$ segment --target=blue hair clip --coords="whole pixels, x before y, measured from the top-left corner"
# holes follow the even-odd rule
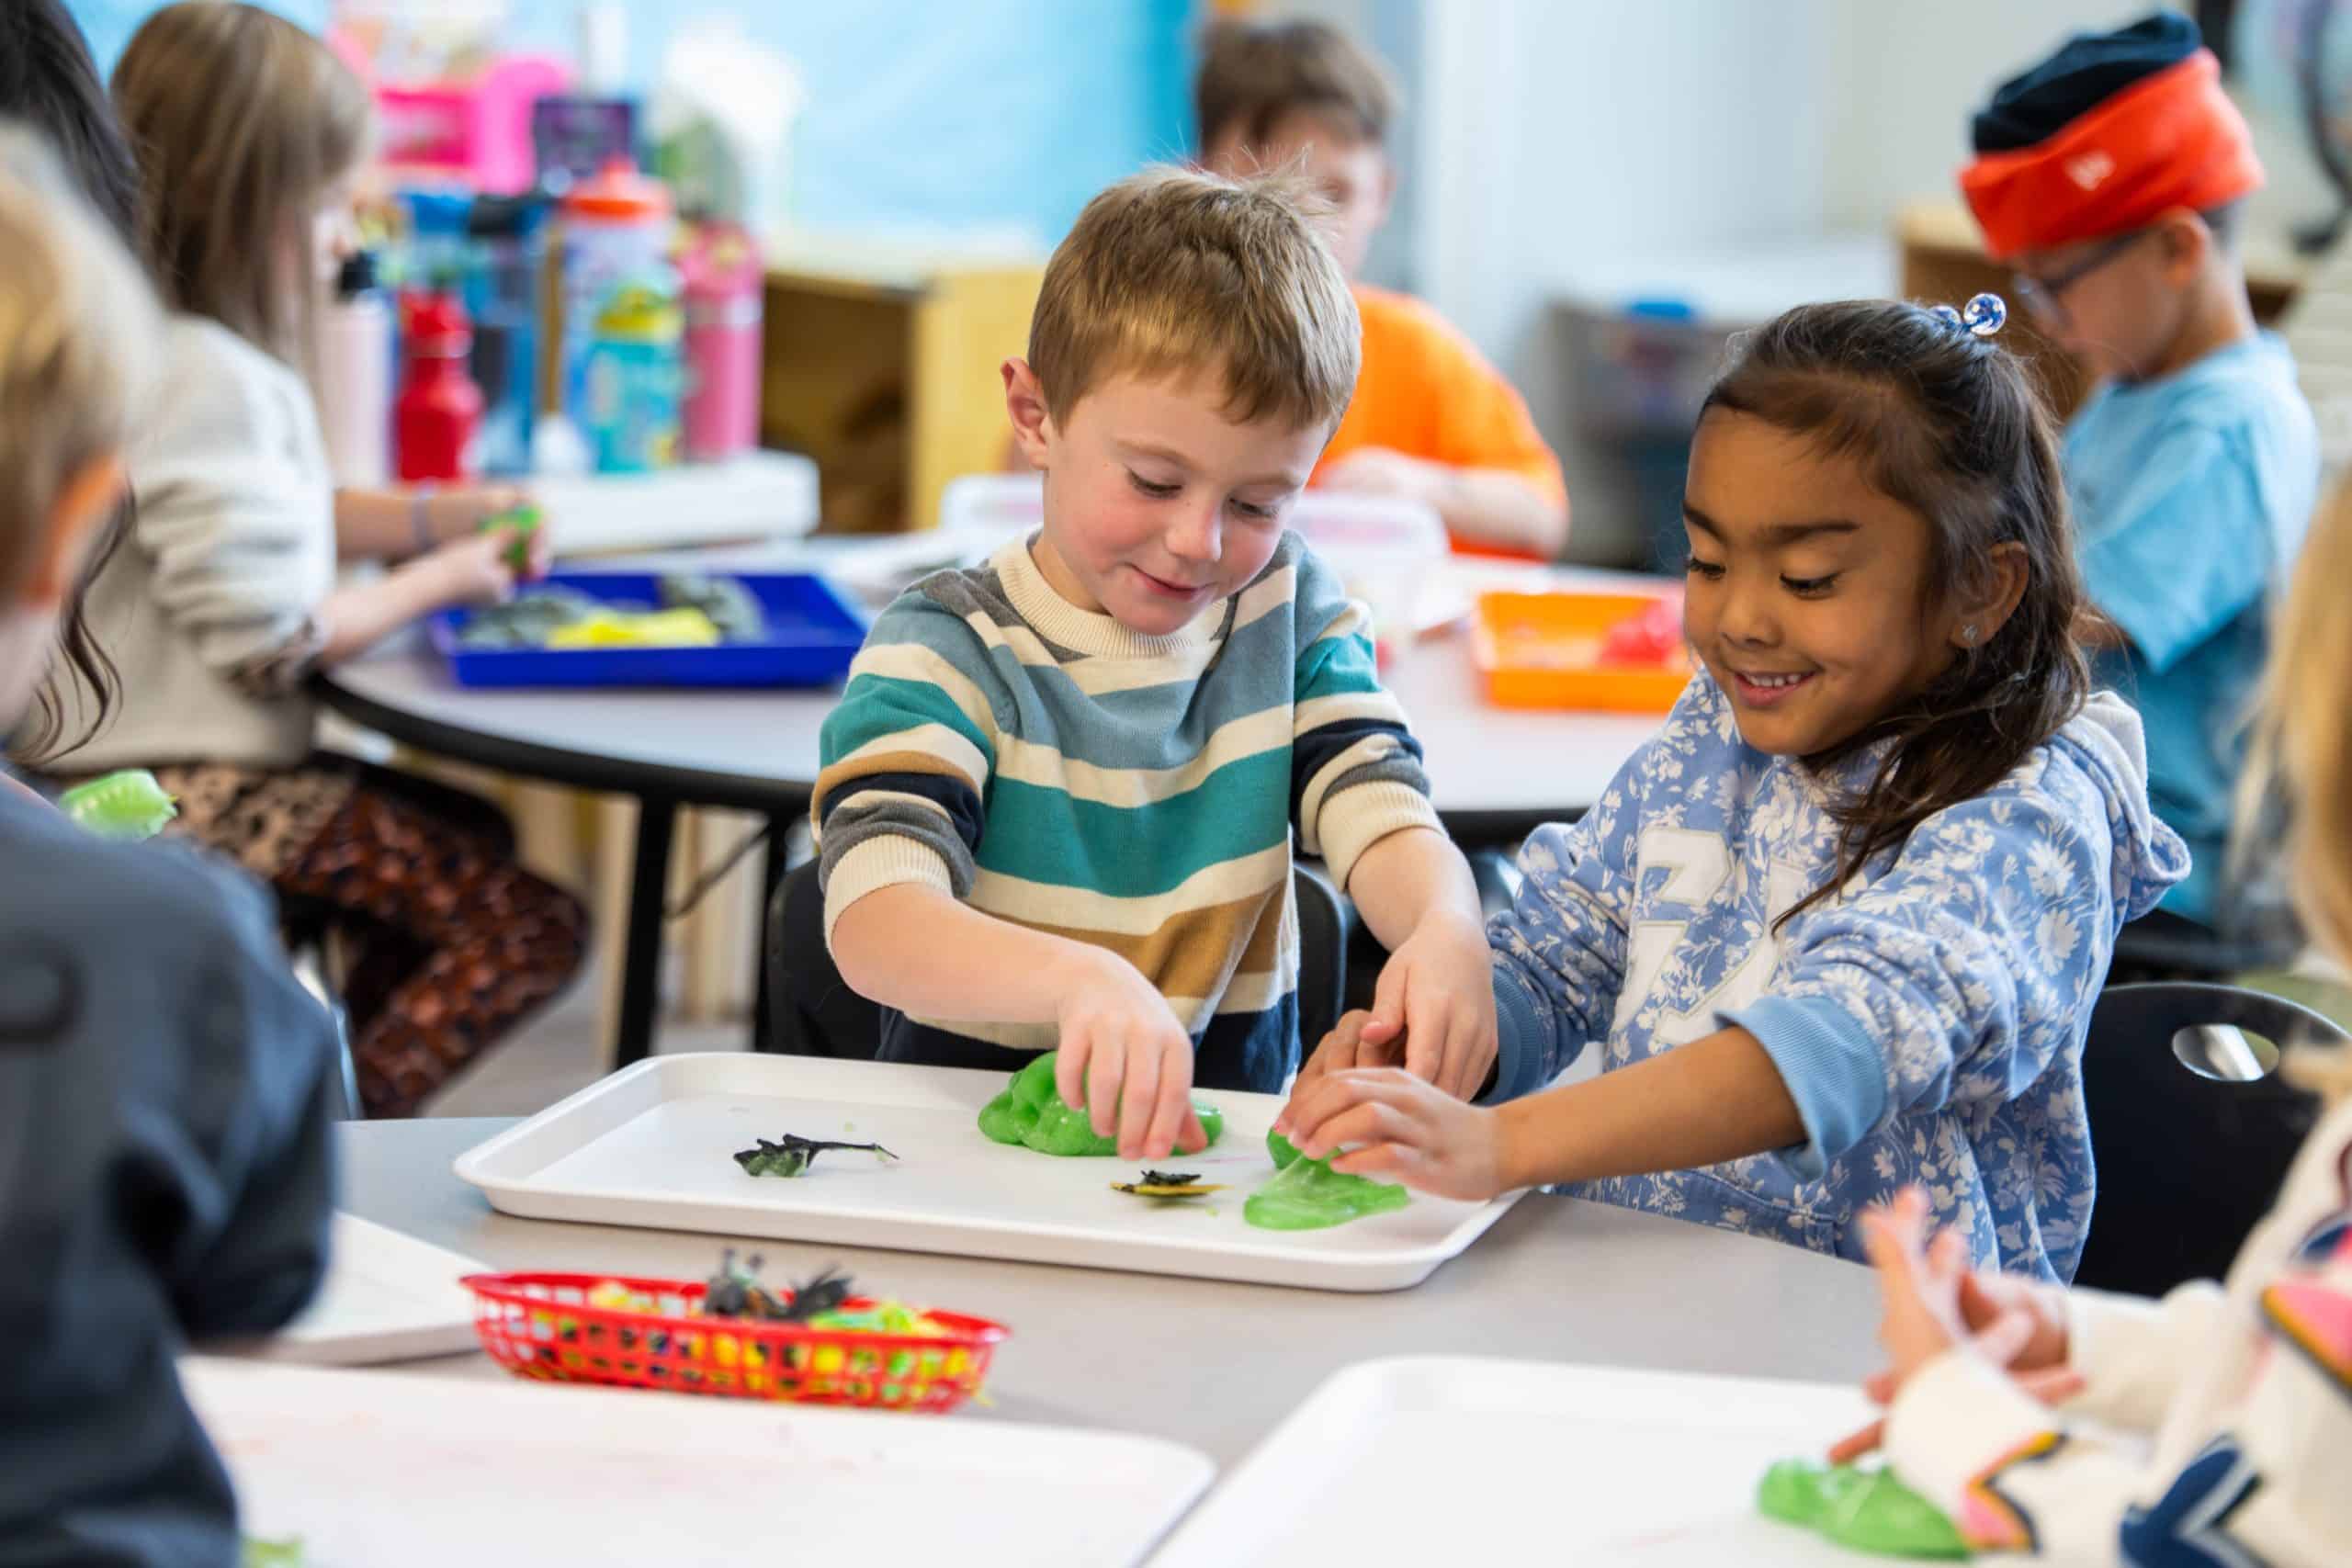
[[[2006,322],[2008,310],[2000,296],[1987,292],[1973,296],[1962,310],[1942,303],[1930,308],[1931,314],[1952,328],[1965,331],[1979,338],[1989,338],[2001,331]]]

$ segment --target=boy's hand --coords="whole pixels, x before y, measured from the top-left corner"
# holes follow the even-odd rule
[[[1191,1038],[1160,993],[1134,966],[1115,954],[1100,949],[1101,956],[1065,994],[1057,1012],[1059,1035],[1056,1086],[1068,1104],[1087,1111],[1096,1134],[1117,1137],[1122,1159],[1160,1160],[1179,1146],[1191,1153],[1206,1147],[1207,1138],[1190,1102],[1193,1062]]]
[[[1362,1028],[1362,1047],[1393,1050],[1401,1040],[1404,1070],[1459,1100],[1476,1096],[1498,1055],[1498,1031],[1491,954],[1483,924],[1445,908],[1434,908],[1421,919],[1410,937],[1388,958],[1377,983],[1371,1017]]]
[[[1441,466],[1390,448],[1367,446],[1337,459],[1322,476],[1322,487],[1336,491],[1406,498],[1435,504],[1434,496],[1445,474]]]
[[[1393,1178],[1416,1190],[1448,1198],[1484,1201],[1507,1190],[1506,1161],[1501,1120],[1496,1112],[1471,1107],[1408,1073],[1389,1069],[1352,1068],[1325,1073],[1298,1089],[1285,1115],[1293,1142],[1308,1158],[1332,1157],[1332,1169],[1346,1174]]]

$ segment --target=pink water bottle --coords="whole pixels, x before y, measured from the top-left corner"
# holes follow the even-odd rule
[[[692,461],[720,461],[752,448],[757,443],[761,394],[763,272],[754,243],[743,229],[729,222],[696,225],[679,264],[684,283],[686,394],[683,413],[684,454]]]

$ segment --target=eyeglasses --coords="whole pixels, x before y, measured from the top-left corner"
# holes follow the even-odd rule
[[[2076,264],[2053,276],[2039,276],[2023,272],[2012,273],[2013,288],[2020,303],[2045,322],[2063,328],[2071,324],[2062,299],[2064,292],[2090,275],[2111,264],[2153,231],[2143,229],[2112,238],[2097,248]]]

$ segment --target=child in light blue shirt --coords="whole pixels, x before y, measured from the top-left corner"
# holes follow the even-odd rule
[[[2163,901],[2167,913],[2211,926],[2222,913],[2225,845],[2248,696],[2267,643],[2267,598],[2291,566],[2315,501],[2319,457],[2313,421],[2282,342],[2256,329],[2234,240],[2244,198],[2265,179],[2248,126],[2222,86],[2220,66],[2189,17],[2166,9],[2110,31],[2080,34],[1996,89],[1971,123],[1974,159],[1960,177],[1993,258],[2015,267],[2016,289],[2041,331],[2101,383],[2067,430],[2062,454],[2088,597],[2107,624],[2086,621],[2098,680],[2137,705],[2144,721],[2154,807],[2188,842],[2195,866]]]
[[[1666,724],[1577,825],[1541,829],[1523,852],[1524,889],[1491,927],[1500,1055],[1491,1109],[1462,1104],[1396,1071],[1396,1020],[1351,1013],[1309,1062],[1279,1123],[1308,1155],[1451,1197],[1479,1198],[1534,1184],[1860,1258],[1860,1215],[1916,1183],[1979,1263],[2065,1280],[2078,1259],[2095,1190],[2079,1053],[2117,932],[2187,872],[2183,845],[2150,813],[2135,717],[2111,695],[2094,696],[2071,628],[2082,603],[2052,430],[2017,359],[1963,325],[1908,304],[1870,301],[1802,307],[1751,334],[1702,413],[1684,495],[1690,552],[1683,629],[1703,668]],[[1544,1089],[1590,1044],[1604,1052],[1597,1079]],[[2000,303],[1981,296],[1974,319],[1996,330]]]
[[[2244,755],[2244,711],[2266,653],[2269,594],[2296,558],[2315,498],[2319,465],[2315,427],[2283,343],[2268,333],[2247,335],[2158,380],[2110,382],[2096,393],[2066,431],[2063,450],[2068,491],[2080,524],[2084,573],[2092,599],[2122,636],[2098,656],[2097,675],[2137,705],[2145,728],[2153,806],[2191,848],[2192,874],[2163,901],[2166,910],[2209,924],[2215,917],[2233,790]]]

